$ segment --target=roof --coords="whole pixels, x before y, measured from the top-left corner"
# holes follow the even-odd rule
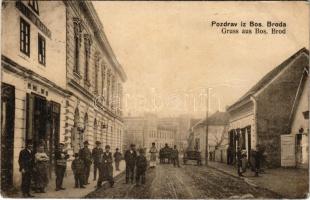
[[[247,92],[233,104],[230,106],[229,106],[227,110],[231,110],[233,107],[242,102],[246,100],[249,100],[251,96],[252,95],[256,93],[262,88],[266,85],[278,75],[282,70],[288,66],[288,64],[301,54],[305,52],[308,56],[310,51],[305,48],[302,48],[279,65],[268,73],[259,81]]]
[[[193,118],[191,119],[190,120],[190,127],[192,127],[196,125],[201,119],[197,119]]]
[[[194,127],[204,125],[206,124],[211,125],[227,125],[229,122],[229,114],[226,112],[222,112],[218,111],[216,112],[209,117],[207,121],[205,120],[207,119],[202,119],[197,123],[194,125]]]

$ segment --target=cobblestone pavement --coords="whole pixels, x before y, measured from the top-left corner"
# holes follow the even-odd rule
[[[180,199],[184,198],[188,199],[197,198],[274,198],[282,198],[278,194],[262,188],[253,187],[245,182],[241,179],[223,173],[217,170],[203,166],[186,165],[182,165],[181,168],[174,168],[173,166],[165,164],[167,165],[159,165],[154,169],[148,169],[146,179],[146,184],[141,186],[136,186],[133,184],[125,184],[125,176],[122,175],[117,178],[114,188],[107,187],[93,192],[85,196],[88,198],[167,198]]]

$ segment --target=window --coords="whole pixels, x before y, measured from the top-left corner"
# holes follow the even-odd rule
[[[31,10],[35,11],[38,15],[39,13],[38,1],[36,0],[29,0],[28,3],[28,5],[33,9]]]
[[[20,18],[20,51],[22,52],[28,56],[30,56],[30,27],[29,23],[28,23],[22,18]]]
[[[42,35],[38,34],[38,59],[40,64],[45,65],[46,63],[46,43],[45,39]]]
[[[73,18],[74,32],[74,69],[73,69],[75,73],[79,74],[80,73],[79,68],[80,61],[79,59],[80,55],[81,37],[81,23],[79,18]]]

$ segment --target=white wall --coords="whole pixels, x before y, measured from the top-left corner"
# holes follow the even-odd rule
[[[15,7],[15,1],[7,3],[6,7],[2,11],[2,54],[8,57],[20,65],[34,71],[40,75],[50,80],[59,86],[64,88],[66,85],[66,15],[64,2],[58,1],[38,1],[40,14],[39,18],[50,30],[52,34],[51,39],[38,30],[39,29]],[[20,52],[20,16],[30,24],[30,57]],[[38,59],[38,32],[46,38],[46,66],[39,64]],[[23,3],[27,6],[27,0]]]

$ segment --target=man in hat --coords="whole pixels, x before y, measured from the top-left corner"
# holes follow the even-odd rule
[[[120,171],[119,166],[119,164],[122,158],[122,154],[120,153],[118,148],[116,148],[116,151],[113,156],[114,158],[116,171]]]
[[[24,149],[20,151],[19,158],[18,163],[19,161],[19,169],[22,174],[22,179],[21,188],[24,199],[26,197],[35,197],[30,194],[30,188],[32,172],[34,161],[33,146],[32,141],[28,140],[26,146]]]
[[[133,183],[134,175],[135,166],[136,162],[137,154],[135,149],[135,145],[133,144],[131,144],[130,147],[130,149],[125,152],[125,156],[126,170],[126,184],[128,184],[130,177],[131,183]]]
[[[60,190],[64,190],[66,189],[62,187],[63,180],[66,169],[67,160],[69,157],[69,156],[65,150],[64,152],[64,146],[65,146],[62,142],[61,144],[60,142],[59,147],[55,152],[55,157],[56,163],[55,167],[56,181],[56,189],[54,190],[58,191]]]
[[[103,181],[107,181],[109,182],[111,187],[113,187],[114,183],[113,174],[113,167],[112,163],[113,163],[112,157],[112,153],[110,151],[110,146],[108,145],[105,146],[105,151],[102,156],[102,161],[100,174],[99,179],[97,183],[97,189],[101,188],[103,186],[101,185]]]
[[[99,171],[100,164],[102,159],[103,149],[101,147],[101,143],[100,141],[96,141],[96,146],[97,147],[93,148],[92,153],[92,158],[94,162],[94,180],[93,178],[94,182],[96,179],[97,171]]]
[[[92,162],[92,155],[90,149],[88,147],[89,144],[88,141],[86,141],[84,142],[84,146],[81,150],[80,148],[79,154],[80,158],[84,161],[85,168],[84,175],[84,184],[89,184],[88,180],[89,178],[90,173],[90,169]]]

